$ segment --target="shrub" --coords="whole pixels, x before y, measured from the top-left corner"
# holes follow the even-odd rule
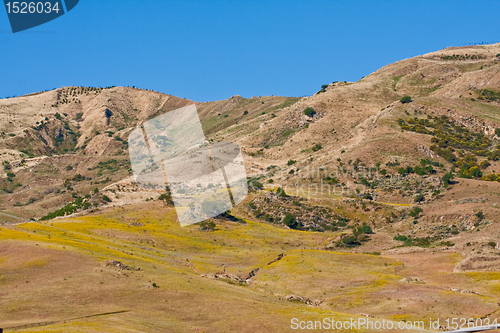
[[[373,234],[372,228],[369,226],[365,224],[363,225],[358,227],[353,230],[353,234],[356,236],[364,234]]]
[[[256,189],[260,190],[264,187],[263,186],[260,182],[256,181],[253,181],[251,184],[252,187]]]
[[[422,194],[417,194],[414,199],[414,201],[418,203],[423,201],[425,200],[425,196]]]
[[[288,196],[285,192],[283,188],[279,187],[281,188],[278,188],[276,192],[277,192],[277,194],[281,197],[286,197]]]
[[[102,197],[102,201],[105,202],[111,202],[111,200],[108,196],[104,195]]]
[[[295,160],[289,160],[287,163],[288,166],[295,164],[297,161]]]
[[[484,169],[488,168],[491,164],[486,160],[482,161],[480,164],[480,168],[483,169]]]
[[[248,113],[248,111],[246,109],[243,113],[243,115],[247,115]]]
[[[8,172],[7,175],[7,177],[11,178],[15,177],[15,174],[11,172]]]
[[[322,149],[322,145],[320,144],[316,144],[312,147],[312,151],[314,151],[314,152],[319,150]]]
[[[453,174],[450,172],[443,175],[442,179],[444,187],[446,187],[450,184],[452,179],[453,179]]]
[[[492,247],[496,247],[496,242],[491,241],[487,243],[489,244],[488,245]]]
[[[164,201],[166,205],[167,204],[173,204],[172,196],[171,195],[170,191],[165,192],[167,193],[162,193],[158,198],[158,200]]]
[[[204,221],[199,224],[199,229],[203,231],[214,231],[216,227],[215,223],[212,221]]]
[[[480,211],[476,214],[475,215],[481,220],[483,220],[485,217],[482,211]]]
[[[360,245],[360,243],[356,237],[354,236],[348,236],[344,238],[343,237],[342,242],[343,244],[349,247],[354,247],[352,246]]]
[[[423,213],[423,209],[419,207],[415,207],[414,209],[409,212],[409,215],[412,217],[418,217],[418,216],[422,211]]]
[[[296,220],[295,216],[289,213],[287,213],[282,222],[287,226],[292,229],[296,229],[299,227],[299,223]]]
[[[496,128],[495,131],[495,135],[499,137],[500,137],[500,128]]]
[[[313,108],[309,107],[307,107],[303,112],[305,115],[312,118],[316,113],[316,112]]]
[[[401,98],[400,101],[400,102],[404,104],[412,102],[411,96],[405,96]]]
[[[398,235],[393,238],[393,239],[397,241],[401,241],[406,242],[408,238],[406,236],[402,235]]]
[[[79,112],[77,113],[76,114],[74,120],[77,121],[81,120],[83,115],[83,112]]]

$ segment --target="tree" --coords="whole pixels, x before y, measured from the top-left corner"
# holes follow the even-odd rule
[[[500,137],[500,128],[496,128],[495,131],[495,135],[499,137]]]
[[[316,113],[316,112],[313,108],[309,107],[307,107],[303,112],[305,115],[312,118]]]
[[[169,205],[173,204],[173,202],[171,194],[169,190],[168,189],[166,193],[162,193],[158,198],[158,200],[164,201],[165,205]]]
[[[251,184],[251,185],[254,189],[261,190],[263,187],[262,183],[261,183],[258,181],[253,181]]]
[[[447,187],[450,183],[451,185],[451,180],[454,178],[452,173],[450,172],[443,175],[442,179],[444,187]]]
[[[279,187],[281,188],[279,188],[276,190],[277,194],[281,197],[286,197],[288,196],[285,192],[283,188]]]
[[[371,227],[366,224],[362,224],[364,225],[354,228],[353,232],[354,236],[356,236],[364,234],[373,234],[373,231]]]
[[[287,213],[282,222],[287,226],[292,229],[296,229],[299,227],[299,223],[296,220],[295,216],[289,213]]]
[[[405,96],[401,98],[400,101],[400,102],[404,104],[412,102],[411,96]]]

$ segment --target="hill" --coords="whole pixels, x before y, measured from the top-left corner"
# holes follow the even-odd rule
[[[461,317],[494,319],[500,301],[499,282],[500,112],[500,44],[449,48],[388,65],[356,82],[335,82],[323,85],[313,97],[232,97],[226,100],[200,103],[165,94],[128,87],[71,87],[0,100],[0,158],[3,168],[0,181],[0,245],[4,312],[0,326],[22,331],[61,331],[71,329],[83,331],[235,331],[287,331],[292,315],[304,318],[378,318],[395,321]],[[195,103],[208,140],[236,142],[242,148],[251,191],[245,201],[226,214],[206,223],[180,228],[173,209],[160,191],[138,189],[133,180],[127,151],[127,135],[139,124],[160,114]],[[46,293],[55,295],[49,306],[44,301]]]

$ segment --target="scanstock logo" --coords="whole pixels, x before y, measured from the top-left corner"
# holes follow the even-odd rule
[[[18,1],[4,0],[4,3],[13,33],[19,32],[25,30],[35,27],[55,19],[63,15],[71,10],[78,4],[79,0],[54,0],[32,1]]]
[[[190,105],[164,114],[147,121],[132,131],[128,138],[129,154],[132,168],[136,183],[141,188],[153,190],[164,190],[169,189],[175,206],[179,222],[183,226],[200,222],[225,212],[242,201],[246,196],[248,191],[245,167],[241,151],[237,145],[232,143],[208,142],[205,138],[195,105]]]

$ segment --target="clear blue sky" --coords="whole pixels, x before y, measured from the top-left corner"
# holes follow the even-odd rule
[[[264,95],[309,96],[319,90],[321,85],[337,81],[356,81],[383,66],[402,59],[452,46],[459,46],[484,42],[488,43],[500,41],[500,1],[313,1],[262,1],[256,0],[240,1],[80,0],[79,4],[70,12],[55,20],[24,32],[12,34],[5,9],[0,6],[0,98],[71,85],[96,86],[137,86],[199,101],[224,99],[236,94],[246,97]]]

